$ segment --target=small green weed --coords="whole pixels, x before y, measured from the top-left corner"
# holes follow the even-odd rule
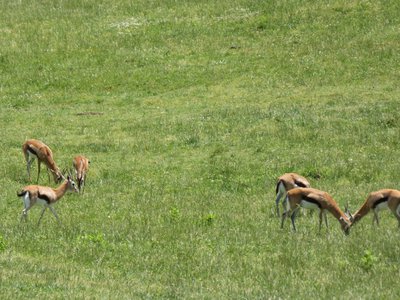
[[[181,213],[178,207],[174,206],[175,207],[170,208],[169,213],[170,219],[173,223],[174,222],[180,221],[179,220],[181,216]]]
[[[7,247],[7,245],[4,238],[2,238],[4,237],[0,235],[0,252],[4,251]]]
[[[203,217],[203,220],[204,224],[208,225],[212,225],[215,221],[216,219],[216,215],[214,213],[211,213],[207,214],[207,215]]]
[[[77,244],[82,246],[101,246],[103,247],[107,245],[107,241],[105,239],[104,234],[100,233],[96,233],[92,234],[84,234],[77,237]]]
[[[373,267],[378,261],[378,257],[373,254],[371,250],[366,250],[365,249],[364,254],[361,258],[361,266],[364,270],[369,271],[373,268]]]

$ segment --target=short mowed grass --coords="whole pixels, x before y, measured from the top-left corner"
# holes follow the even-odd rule
[[[0,240],[0,292],[3,299],[25,298],[152,299],[207,299],[330,298],[399,299],[400,233],[396,220],[390,212],[382,212],[380,228],[372,225],[372,214],[367,216],[345,236],[336,220],[329,214],[329,229],[318,230],[318,214],[300,216],[297,220],[297,233],[292,232],[290,221],[280,230],[280,220],[275,214],[275,182],[279,175],[292,171],[305,175],[314,187],[330,192],[342,208],[348,200],[352,212],[361,205],[369,192],[384,188],[399,189],[400,93],[400,6],[398,1],[97,1],[0,1],[0,9]],[[23,205],[15,193],[28,183],[21,145],[28,138],[40,139],[50,146],[61,169],[71,167],[73,155],[83,154],[91,159],[85,194],[68,194],[55,205],[62,227],[48,211],[38,228],[39,208],[33,208],[26,223],[19,220]],[[55,187],[43,170],[38,184]],[[32,176],[35,183],[37,167],[35,163]]]

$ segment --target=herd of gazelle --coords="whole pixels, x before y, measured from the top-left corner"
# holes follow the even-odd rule
[[[83,194],[86,176],[89,166],[89,160],[85,157],[81,155],[74,157],[73,162],[73,167],[75,171],[77,185],[72,179],[71,174],[69,174],[66,179],[55,162],[53,156],[51,149],[41,141],[33,139],[26,140],[22,147],[27,166],[28,179],[31,180],[30,171],[32,162],[36,159],[38,163],[38,169],[37,182],[39,181],[40,171],[40,167],[43,162],[46,165],[47,169],[52,175],[56,184],[57,184],[63,181],[56,189],[50,187],[37,185],[30,185],[26,186],[19,192],[16,194],[22,199],[24,206],[21,217],[21,222],[24,218],[26,221],[28,212],[36,203],[43,205],[43,208],[38,223],[39,225],[46,209],[49,208],[59,223],[61,223],[52,205],[62,198],[66,192],[70,191],[77,192],[81,191]]]
[[[315,209],[319,211],[319,229],[321,230],[323,219],[328,227],[326,213],[329,212],[338,220],[344,233],[348,234],[351,226],[357,222],[372,210],[374,214],[373,220],[379,225],[378,211],[385,209],[390,209],[396,217],[400,226],[400,191],[392,189],[384,189],[370,193],[362,206],[358,209],[354,215],[350,215],[347,205],[344,213],[332,197],[326,192],[311,188],[308,180],[296,173],[286,173],[278,178],[276,189],[276,210],[279,217],[279,203],[283,197],[284,212],[281,221],[281,228],[283,228],[285,219],[290,215],[293,228],[296,231],[295,220],[296,216],[300,208]],[[25,142],[22,147],[26,162],[29,181],[31,180],[30,171],[32,162],[36,159],[38,163],[38,170],[37,181],[39,180],[41,163],[45,164],[48,170],[53,176],[55,183],[64,182],[55,189],[50,187],[37,185],[29,185],[24,187],[17,195],[22,198],[24,204],[24,208],[22,212],[21,219],[26,219],[28,211],[37,203],[42,204],[43,208],[38,223],[39,225],[46,209],[49,208],[59,223],[61,223],[52,205],[62,198],[67,191],[83,192],[85,184],[86,174],[89,167],[89,160],[85,157],[81,155],[74,157],[73,162],[73,167],[75,171],[77,184],[72,179],[69,174],[66,179],[63,174],[55,163],[51,149],[45,144],[39,140],[31,139]]]
[[[322,219],[325,219],[326,226],[328,227],[326,213],[329,212],[338,220],[345,235],[349,234],[350,227],[366,215],[372,210],[374,214],[373,223],[375,220],[378,226],[379,224],[378,211],[386,209],[390,209],[397,219],[400,228],[400,191],[392,189],[383,189],[369,194],[366,200],[353,216],[349,211],[347,204],[344,212],[341,210],[333,198],[326,192],[311,188],[307,179],[295,173],[287,173],[278,178],[276,189],[276,209],[279,217],[279,201],[283,198],[284,211],[282,215],[281,224],[282,229],[285,219],[290,215],[293,228],[296,232],[295,219],[298,211],[301,207],[309,209],[315,209],[319,211],[319,228],[321,231]]]

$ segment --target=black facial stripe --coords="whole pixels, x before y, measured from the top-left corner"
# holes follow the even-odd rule
[[[308,202],[315,204],[320,208],[321,208],[321,206],[320,202],[319,202],[316,200],[307,196],[304,196],[302,199]]]
[[[388,197],[384,197],[376,201],[373,205],[373,209],[377,208],[375,207],[382,203],[388,201]]]

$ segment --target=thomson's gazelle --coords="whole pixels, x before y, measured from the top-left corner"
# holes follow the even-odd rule
[[[73,191],[78,192],[75,182],[68,176],[66,180],[58,187],[55,189],[49,187],[36,185],[31,185],[24,187],[21,191],[16,194],[21,198],[24,204],[24,208],[22,212],[21,219],[27,219],[27,215],[29,210],[37,203],[38,203],[44,206],[41,213],[38,223],[39,225],[44,213],[47,207],[49,208],[59,223],[61,223],[52,205],[62,198],[67,191]]]
[[[351,216],[352,221],[352,225],[357,222],[366,215],[372,210],[374,214],[373,221],[373,224],[375,220],[378,226],[379,224],[378,211],[386,209],[390,209],[397,219],[400,228],[400,191],[392,189],[382,189],[369,194],[366,200],[353,216]]]
[[[294,173],[286,173],[281,176],[278,179],[276,186],[276,209],[278,217],[280,216],[279,203],[281,198],[285,198],[287,191],[299,187],[303,187],[307,188],[311,186],[308,180],[304,177],[298,174]]]
[[[73,166],[75,170],[76,178],[78,186],[79,191],[84,191],[85,182],[86,178],[86,175],[88,171],[90,162],[87,158],[81,155],[77,155],[73,160]]]
[[[347,235],[351,226],[351,222],[348,217],[344,214],[335,201],[328,193],[312,188],[296,188],[287,192],[286,197],[284,201],[285,211],[282,216],[281,227],[282,228],[286,218],[290,215],[293,227],[296,232],[295,221],[296,214],[300,207],[319,210],[319,230],[321,230],[322,220],[323,217],[328,228],[326,213],[328,210],[339,222],[343,231]]]
[[[30,172],[31,164],[36,158],[38,162],[38,174],[37,181],[38,183],[40,172],[40,168],[42,161],[46,165],[48,170],[50,170],[53,176],[55,183],[59,183],[62,179],[62,174],[56,164],[53,158],[53,155],[51,150],[47,145],[42,142],[38,140],[33,139],[29,139],[24,143],[22,147],[24,156],[27,164],[27,170],[29,181],[31,180]]]

